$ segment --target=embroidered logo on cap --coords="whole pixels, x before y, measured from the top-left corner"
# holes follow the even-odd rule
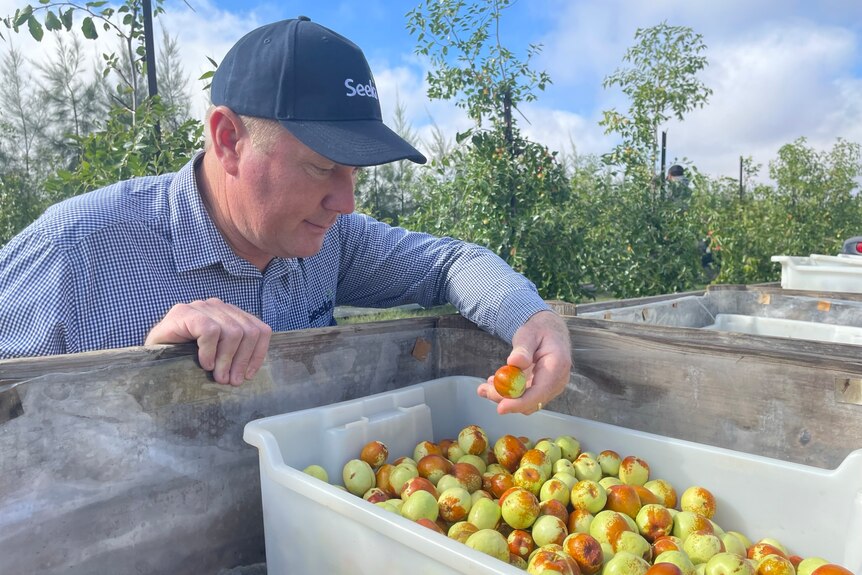
[[[347,89],[346,96],[350,97],[359,96],[372,97],[370,98],[378,99],[377,90],[373,83],[364,84],[360,83],[354,85],[354,79],[350,78],[346,78],[344,84]]]

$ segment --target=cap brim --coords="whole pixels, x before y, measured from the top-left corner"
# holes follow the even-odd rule
[[[339,164],[358,167],[378,165],[406,159],[422,165],[427,161],[425,156],[384,124],[375,120],[329,121],[315,121],[287,120],[280,123],[304,144],[321,155]]]

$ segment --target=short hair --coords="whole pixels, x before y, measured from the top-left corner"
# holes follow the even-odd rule
[[[244,115],[238,115],[249,133],[253,147],[257,150],[263,152],[267,152],[271,150],[277,138],[284,129],[277,120]],[[205,149],[209,149],[212,144],[212,137],[209,127],[209,119],[216,106],[211,105],[206,112],[204,127],[205,127]]]
[[[670,167],[668,171],[669,176],[679,177],[684,175],[684,169],[682,166],[675,164]]]

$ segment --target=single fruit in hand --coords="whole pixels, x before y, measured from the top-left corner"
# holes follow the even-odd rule
[[[502,396],[506,398],[518,398],[522,396],[526,389],[526,378],[521,369],[510,365],[505,365],[497,370],[494,375],[493,381],[496,391]]]

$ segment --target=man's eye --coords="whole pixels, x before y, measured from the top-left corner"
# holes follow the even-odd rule
[[[327,175],[333,172],[334,168],[326,168],[314,165],[312,165],[312,167],[313,171],[321,175]]]

